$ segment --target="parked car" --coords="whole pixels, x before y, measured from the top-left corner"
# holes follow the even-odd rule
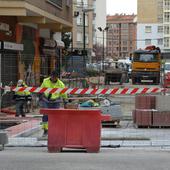
[[[166,62],[164,66],[164,70],[165,74],[169,73],[170,71],[170,63]]]

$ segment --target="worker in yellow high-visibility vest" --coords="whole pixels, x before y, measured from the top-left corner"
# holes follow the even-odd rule
[[[25,117],[24,106],[26,103],[28,96],[31,101],[31,93],[29,92],[22,91],[18,91],[16,92],[15,93],[14,98],[16,102],[16,117],[20,117],[18,116],[22,115],[20,116]],[[27,87],[27,86],[24,82],[24,81],[20,79],[19,81],[18,79],[17,86],[18,87]]]
[[[66,104],[67,94],[54,93],[52,94],[45,92],[41,97],[41,107],[46,108],[59,108],[62,101],[63,99],[64,104]],[[56,71],[52,71],[50,77],[44,79],[42,84],[41,85],[42,88],[65,88],[65,86],[63,82],[58,78],[58,73]],[[42,122],[42,127],[44,131],[44,136],[48,134],[48,117],[47,115],[43,115]]]

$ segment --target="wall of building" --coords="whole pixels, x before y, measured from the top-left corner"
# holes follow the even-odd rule
[[[82,10],[85,9],[91,9],[91,11],[86,12],[85,15],[85,36],[86,38],[85,43],[85,47],[88,52],[88,55],[91,56],[91,54],[93,47],[93,18],[94,20],[93,15],[94,11],[92,11],[94,3],[93,5],[93,1],[95,0],[90,0],[82,1],[85,3],[83,4],[81,0],[77,1],[76,0],[74,1],[73,12],[73,17],[75,12],[79,12],[78,15],[73,18],[73,49],[83,49],[84,45],[84,41],[83,26],[83,14]]]
[[[109,31],[107,33],[107,53],[108,57],[115,59],[124,58],[129,57],[132,52],[136,49],[136,15],[126,15],[125,14],[121,15],[107,16],[107,26],[109,27]]]
[[[137,11],[138,19],[138,23],[156,23],[158,22],[157,13],[158,15],[157,0],[138,0]]]
[[[62,5],[61,9],[60,7],[57,7],[51,3],[50,4],[48,0],[24,0],[31,4],[40,8],[43,10],[56,16],[58,16],[63,19],[67,21],[72,22],[72,5],[68,6],[66,5],[66,1],[64,0],[62,0]],[[70,0],[70,4],[73,2]]]
[[[163,48],[163,44],[161,44],[158,43],[159,39],[160,39],[164,40],[162,39],[163,35],[163,31],[162,33],[158,33],[158,26],[162,26],[162,24],[137,24],[137,46],[138,50],[140,48],[144,49],[147,45],[153,45],[158,46],[162,49]],[[150,33],[146,33],[146,29],[145,31],[146,26],[150,26],[151,27],[151,31]],[[150,39],[151,41],[151,43],[150,44],[146,44],[146,39]],[[161,42],[163,43],[163,41]]]

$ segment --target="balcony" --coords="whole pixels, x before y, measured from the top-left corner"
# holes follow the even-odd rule
[[[64,32],[71,31],[72,27],[72,6],[69,7],[69,6],[65,4],[73,1],[69,0],[67,1],[59,0],[11,0],[0,0],[0,16],[17,16],[18,20],[18,22],[27,23],[32,23],[37,24],[39,28],[49,28],[54,31],[56,32],[60,32],[60,31]]]

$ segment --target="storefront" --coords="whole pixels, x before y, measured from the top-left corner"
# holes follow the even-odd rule
[[[1,81],[3,85],[8,85],[10,83],[16,84],[16,83],[18,79],[18,74],[17,61],[17,57],[19,53],[19,52],[23,51],[23,44],[19,44],[11,42],[3,41],[2,40],[0,44],[0,48],[1,66]]]
[[[19,77],[20,79],[24,79],[27,85],[30,86],[39,86],[40,82],[40,63],[39,44],[39,30],[31,25],[25,25],[17,24],[16,29],[16,41],[19,43],[23,44],[24,48],[25,49],[21,52],[19,57],[18,58],[18,69]]]
[[[0,80],[2,84],[3,87],[7,85],[8,86],[12,86],[16,85],[16,84],[18,80],[18,64],[17,66],[18,60],[18,54],[23,51],[23,44],[19,44],[11,42],[3,41],[1,41],[0,44],[0,60],[1,76]],[[11,105],[13,103],[12,98],[13,98],[13,94],[11,93],[7,93],[7,94],[2,96],[2,98],[0,102],[2,107],[6,107]]]
[[[62,48],[64,47],[64,43],[62,41],[49,39],[47,38],[41,38],[40,41],[40,46],[41,64],[41,82],[43,78],[49,76],[49,75],[53,69],[57,70],[59,75],[60,75],[61,71],[62,61]]]

